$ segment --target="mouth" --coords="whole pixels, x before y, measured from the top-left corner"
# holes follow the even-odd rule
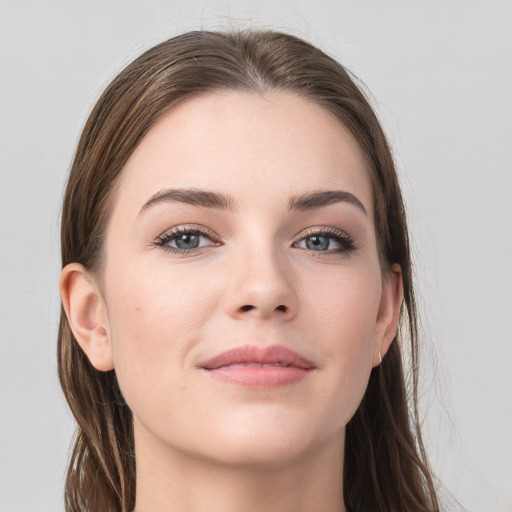
[[[302,381],[315,369],[313,363],[297,353],[283,346],[275,345],[268,347],[260,347],[252,345],[248,345],[226,351],[200,364],[199,368],[203,370],[212,378],[219,381],[253,388],[264,389],[288,385]]]

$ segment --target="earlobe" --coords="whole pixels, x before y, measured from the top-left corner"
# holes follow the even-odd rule
[[[381,362],[395,337],[398,327],[401,307],[403,299],[403,286],[401,269],[398,264],[394,264],[384,278],[381,299],[376,324],[376,332],[373,359],[373,367],[378,366]]]
[[[108,331],[107,317],[103,299],[93,278],[83,265],[76,263],[68,264],[62,271],[60,279],[60,290],[63,307],[72,331],[77,342],[92,364],[97,370],[104,371],[112,370],[114,366],[112,351]]]

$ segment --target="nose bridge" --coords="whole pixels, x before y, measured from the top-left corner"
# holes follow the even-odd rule
[[[291,267],[285,252],[276,242],[265,230],[251,231],[247,230],[242,240],[237,243],[233,251],[230,293],[228,304],[230,314],[234,315],[257,316],[261,318],[277,315],[282,318],[291,318],[295,314],[297,307],[297,301]]]

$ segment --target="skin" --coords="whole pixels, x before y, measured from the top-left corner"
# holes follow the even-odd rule
[[[98,371],[115,369],[124,398],[133,412],[137,463],[136,512],[190,511],[199,512],[215,510],[226,512],[344,510],[342,482],[345,427],[362,399],[372,367],[378,365],[395,335],[402,296],[400,270],[395,264],[384,276],[380,267],[376,243],[371,189],[361,148],[346,128],[322,107],[290,93],[268,92],[265,96],[236,92],[217,92],[187,100],[165,115],[148,133],[127,162],[118,187],[106,235],[106,257],[100,272],[92,275],[77,263],[64,268],[61,279],[62,301],[77,340]],[[215,380],[197,365],[225,350],[249,344],[262,347],[278,344],[293,349],[315,365],[303,380],[282,386],[256,389]],[[212,208],[168,200],[156,201],[144,208],[155,194],[170,188],[210,190],[231,197],[231,208]],[[304,210],[288,210],[290,197],[325,190],[347,191],[359,200],[365,211],[353,202],[343,201]],[[158,244],[164,232],[179,227],[208,229],[197,249],[176,253]],[[327,249],[311,250],[312,235],[330,229],[349,236],[355,248],[351,249],[330,232],[325,238]],[[176,238],[166,243],[176,246]]]

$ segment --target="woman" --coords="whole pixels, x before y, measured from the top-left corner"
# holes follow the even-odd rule
[[[440,510],[423,447],[416,412],[417,329],[406,223],[400,190],[388,145],[373,110],[342,66],[313,46],[290,35],[264,31],[235,33],[190,32],[154,47],[130,64],[106,89],[85,125],[70,174],[62,211],[62,312],[58,347],[61,385],[79,426],[67,476],[66,503],[67,511],[275,511],[425,511]],[[411,345],[412,389],[406,390],[399,338],[408,333]]]

